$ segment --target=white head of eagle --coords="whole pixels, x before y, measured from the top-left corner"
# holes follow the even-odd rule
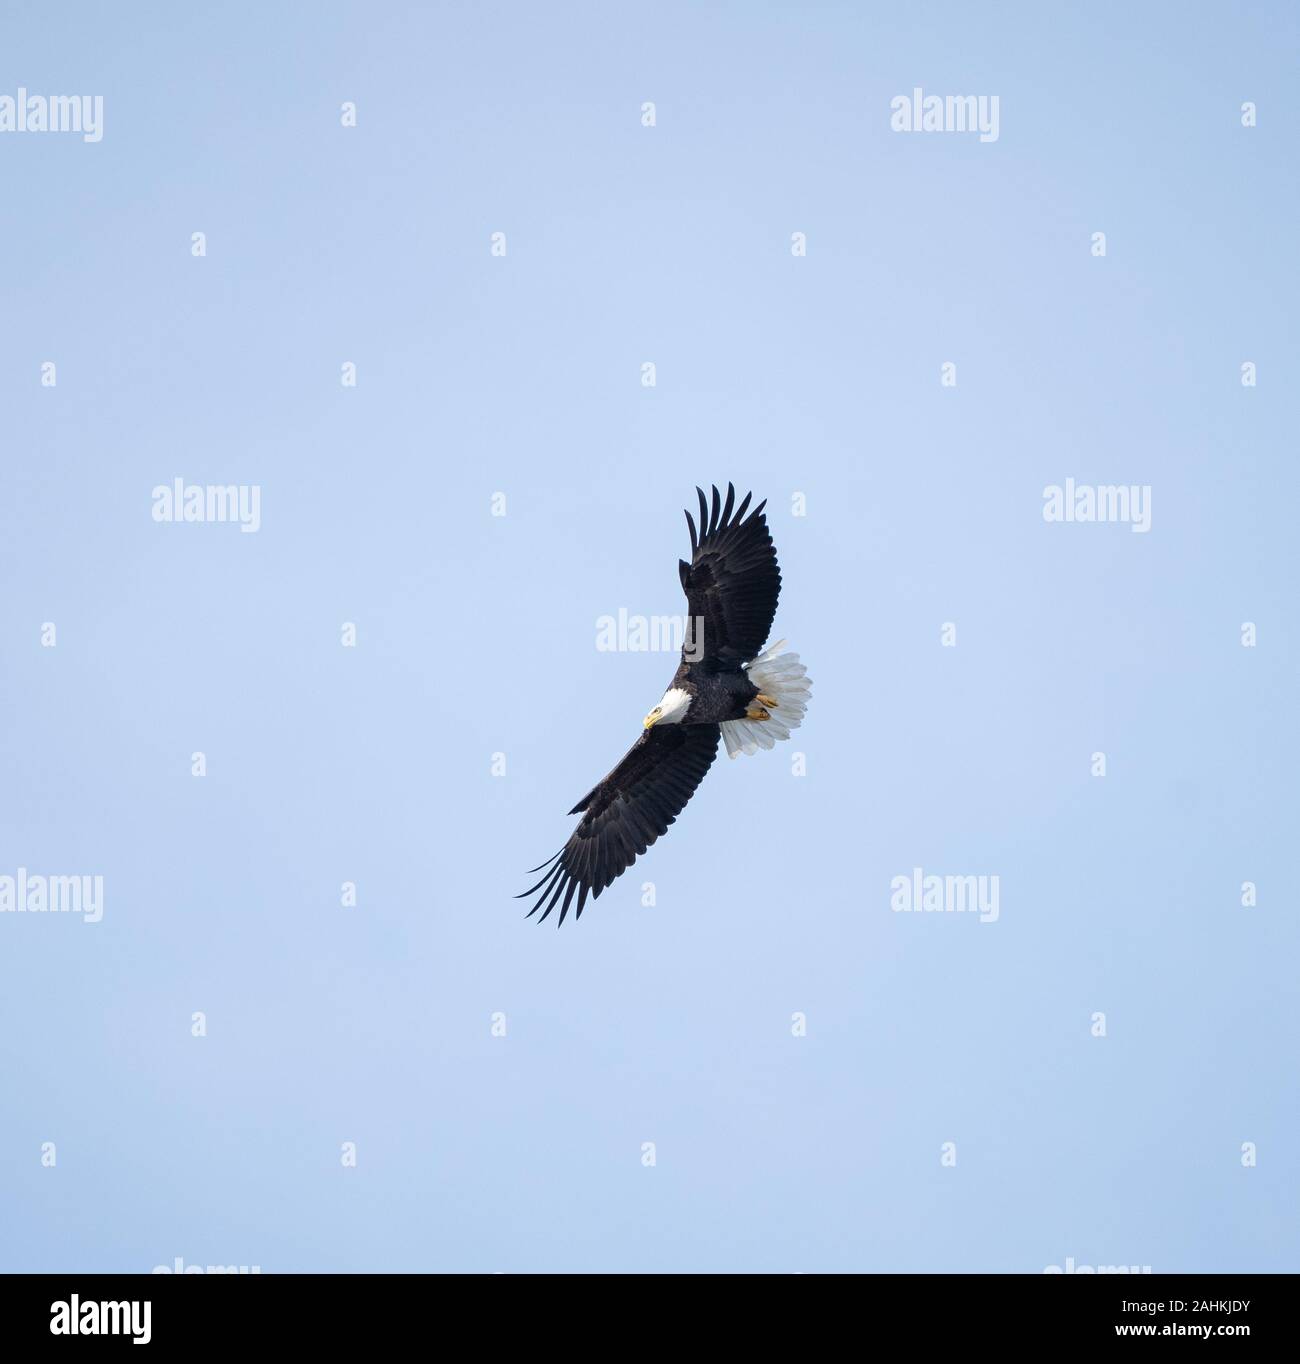
[[[699,488],[699,531],[688,510],[692,559],[679,561],[679,578],[687,599],[692,630],[680,664],[659,704],[645,716],[641,735],[619,764],[569,812],[584,816],[563,849],[539,868],[543,878],[519,899],[541,892],[528,917],[544,906],[543,921],[560,901],[561,925],[577,893],[576,916],[580,917],[589,893],[594,900],[672,825],[713,762],[721,738],[731,758],[771,748],[801,724],[810,694],[810,682],[797,654],[784,652],[784,640],[764,648],[777,608],[782,578],[761,502],[748,516],[751,494],[736,505],[734,486],[728,485],[725,503],[715,485],[710,502]]]
[[[665,693],[659,704],[648,713],[643,722],[643,728],[649,729],[655,725],[677,723],[684,720],[691,704],[691,694],[681,687],[671,687]]]

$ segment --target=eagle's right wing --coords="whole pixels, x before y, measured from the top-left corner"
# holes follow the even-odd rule
[[[594,899],[663,833],[690,799],[714,759],[721,734],[718,724],[659,724],[644,731],[618,765],[569,812],[584,816],[560,853],[533,871],[546,870],[542,880],[516,899],[541,892],[528,918],[546,903],[540,922],[547,917],[564,894],[558,922],[562,924],[577,890],[576,916],[580,916],[589,892]]]

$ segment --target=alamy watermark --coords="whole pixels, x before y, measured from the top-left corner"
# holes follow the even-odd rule
[[[1073,478],[1066,478],[1064,485],[1048,485],[1043,490],[1043,519],[1048,522],[1089,523],[1128,523],[1133,533],[1145,533],[1151,529],[1152,497],[1151,485],[1096,485],[1076,484]]]
[[[896,912],[978,913],[980,923],[995,923],[999,918],[1000,884],[998,875],[948,875],[926,874],[921,867],[914,867],[910,875],[897,875],[891,882],[891,909]]]
[[[82,134],[84,142],[97,143],[103,138],[103,95],[30,95],[25,87],[19,87],[16,97],[8,94],[0,95],[0,133],[74,132]]]
[[[104,915],[104,877],[100,875],[33,875],[24,867],[18,867],[16,875],[0,875],[0,913],[80,913],[85,923],[98,923]]]
[[[1045,1266],[1043,1273],[1048,1274],[1152,1274],[1151,1265],[1098,1265],[1076,1264],[1074,1257],[1067,1257],[1064,1267],[1056,1264]]]
[[[891,101],[890,128],[896,132],[978,132],[981,143],[997,142],[999,136],[1000,118],[999,96],[969,95],[926,96],[921,87],[915,87],[910,95],[897,95]]]
[[[600,652],[650,652],[681,653],[688,662],[698,662],[704,655],[704,618],[681,615],[647,616],[629,613],[625,607],[619,607],[617,616],[603,615],[596,619],[596,650]]]
[[[56,1300],[51,1304],[49,1330],[53,1336],[131,1336],[133,1344],[148,1344],[151,1340],[151,1300],[128,1299],[115,1301],[91,1299],[82,1300],[78,1294],[72,1293],[69,1298]]]
[[[220,1275],[236,1275],[261,1274],[261,1268],[257,1265],[218,1265],[187,1264],[181,1256],[176,1256],[172,1266],[161,1264],[154,1266],[151,1272],[155,1274],[176,1274],[195,1275],[199,1274]]]
[[[212,523],[239,522],[241,532],[254,533],[260,529],[260,485],[187,485],[183,479],[177,477],[171,485],[158,485],[152,491],[152,517],[156,523]]]

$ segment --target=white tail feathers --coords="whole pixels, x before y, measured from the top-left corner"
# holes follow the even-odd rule
[[[745,666],[751,683],[763,694],[775,698],[777,705],[769,708],[769,720],[750,721],[746,719],[722,722],[721,729],[729,757],[733,758],[741,753],[754,754],[759,748],[772,749],[778,740],[788,739],[792,731],[801,724],[810,694],[810,680],[796,653],[781,653],[786,641],[781,639]]]

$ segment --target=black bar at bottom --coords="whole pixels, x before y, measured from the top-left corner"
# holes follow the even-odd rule
[[[1046,1348],[1115,1343],[1138,1350],[1148,1341],[1283,1343],[1293,1339],[1298,1276],[1292,1274],[1036,1275],[366,1275],[104,1275],[71,1273],[0,1276],[0,1343],[37,1346],[74,1339],[164,1346],[287,1343],[340,1347],[448,1341],[447,1331],[474,1331],[478,1349],[493,1350],[515,1339],[536,1349],[585,1340],[589,1349],[609,1348],[611,1327],[629,1344],[649,1344],[660,1335],[667,1346],[717,1335],[732,1344],[752,1338],[767,1346],[786,1333],[805,1349],[847,1330],[861,1347],[900,1338],[915,1345],[950,1343],[976,1348],[1023,1340]]]

